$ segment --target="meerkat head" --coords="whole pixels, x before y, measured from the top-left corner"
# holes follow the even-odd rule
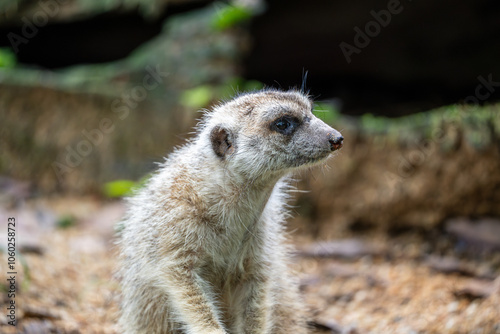
[[[299,167],[312,165],[322,161],[335,151],[341,148],[343,144],[343,138],[341,134],[313,115],[313,102],[301,92],[295,91],[264,90],[259,92],[241,95],[230,101],[215,108],[213,112],[208,115],[203,132],[208,135],[213,153],[225,167],[235,172],[255,178],[268,174],[284,174]]]

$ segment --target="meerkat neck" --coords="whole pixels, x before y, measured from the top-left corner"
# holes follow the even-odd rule
[[[274,175],[265,177],[260,177],[253,179],[238,175],[228,175],[229,171],[219,171],[214,174],[213,182],[207,184],[208,189],[215,197],[219,197],[222,201],[220,202],[227,202],[233,205],[237,208],[243,206],[250,208],[257,211],[263,211],[263,210],[273,191],[279,181],[283,176]]]
[[[213,214],[217,215],[230,216],[234,215],[258,218],[264,210],[273,192],[280,181],[286,175],[275,173],[269,173],[255,177],[250,177],[247,175],[233,171],[228,168],[220,168],[220,166],[211,166],[215,163],[213,159],[204,155],[199,155],[202,159],[201,164],[210,172],[203,179],[203,184],[199,184],[199,190],[203,196],[209,200],[208,205]]]

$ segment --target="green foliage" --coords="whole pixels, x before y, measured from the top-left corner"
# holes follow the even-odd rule
[[[163,5],[164,5],[162,1],[154,0],[86,0],[84,1],[75,1],[75,4],[71,5],[79,6],[82,11],[93,13],[102,13],[117,9],[126,10],[136,10],[146,18],[154,18],[158,16],[162,9]],[[64,1],[60,1],[61,3]]]
[[[31,281],[31,274],[29,266],[24,256],[20,252],[16,252],[16,255],[19,260],[20,263],[23,268],[23,272],[24,274],[23,279],[21,283],[22,290],[26,291],[29,287],[29,285]],[[8,292],[9,288],[8,284],[0,283],[0,292]],[[0,252],[5,253],[5,248],[2,246],[0,246]]]
[[[195,109],[199,109],[208,106],[214,96],[214,90],[211,86],[207,85],[203,85],[184,91],[180,97],[180,102],[182,106]]]
[[[465,138],[468,143],[477,150],[481,150],[486,148],[493,142],[497,141],[500,137],[500,128],[498,125],[498,121],[500,118],[498,107],[491,106],[475,107],[471,108],[467,106],[461,106],[462,111],[460,115],[462,123],[467,125],[464,129]]]
[[[184,91],[180,97],[180,104],[185,107],[192,109],[199,109],[208,107],[213,100],[229,99],[239,92],[249,92],[258,90],[264,87],[263,83],[256,80],[245,80],[239,77],[233,77],[221,85],[216,86],[208,85],[203,85],[190,89]]]
[[[335,123],[339,118],[340,117],[340,113],[333,105],[328,103],[318,102],[315,106],[313,112],[315,116],[322,120],[326,123],[331,125]]]
[[[76,225],[76,219],[72,216],[67,215],[65,216],[59,217],[59,218],[56,223],[56,226],[59,228],[64,229],[72,227]]]
[[[11,49],[7,48],[0,48],[0,68],[12,68],[16,66],[17,60],[15,54],[13,53]]]
[[[21,283],[21,286],[24,291],[27,291],[31,282],[31,272],[27,261],[26,260],[26,259],[22,254],[18,253],[18,257],[21,264],[23,268],[24,276],[24,278]]]
[[[152,177],[153,173],[149,173],[145,175],[138,181],[137,181],[135,186],[133,190],[135,191],[144,187],[151,177]]]
[[[242,6],[232,5],[226,5],[223,7],[218,9],[215,14],[213,18],[211,23],[212,27],[218,30],[224,30],[229,28],[239,23],[249,20],[253,16],[253,12],[248,8]]]
[[[225,82],[225,83],[218,88],[218,99],[229,99],[239,92],[249,92],[256,91],[261,89],[265,86],[262,82],[255,80],[245,80],[240,77],[233,77]]]
[[[257,80],[247,80],[249,81],[245,81],[243,84],[244,91],[255,91],[264,88],[264,84],[261,82]]]
[[[462,140],[475,149],[480,150],[488,148],[491,144],[497,142],[500,137],[500,114],[498,105],[476,106],[450,105],[433,110],[396,118],[383,117],[366,114],[360,117],[360,124],[361,132],[370,136],[381,135],[390,140],[397,141],[402,144],[411,145],[421,140],[425,140],[439,143],[442,150],[446,151],[453,150],[459,140]]]
[[[363,128],[376,132],[380,132],[384,133],[387,128],[388,119],[384,117],[377,117],[370,113],[366,113],[368,114],[363,114],[361,117],[361,124]]]
[[[134,188],[136,188],[137,184],[136,182],[129,180],[116,180],[104,184],[103,189],[103,194],[109,198],[118,198],[126,196],[131,194]]]

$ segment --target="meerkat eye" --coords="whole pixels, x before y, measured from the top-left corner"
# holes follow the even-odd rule
[[[299,124],[299,122],[296,118],[288,116],[284,116],[279,118],[273,122],[271,128],[276,131],[286,135],[290,135],[296,128]]]
[[[275,124],[276,128],[282,131],[286,130],[286,129],[291,125],[289,121],[285,119],[279,119]]]

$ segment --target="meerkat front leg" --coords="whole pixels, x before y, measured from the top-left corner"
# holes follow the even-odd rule
[[[249,288],[246,302],[247,306],[245,310],[243,324],[244,327],[242,333],[249,334],[264,334],[271,333],[272,325],[269,297],[269,291],[267,282],[260,282],[256,280],[251,283]]]
[[[237,313],[236,333],[255,334],[267,334],[271,332],[273,326],[271,305],[270,286],[268,278],[263,271],[263,268],[253,268],[253,273],[249,274],[243,283],[241,293],[239,297],[239,303],[240,307],[237,308]]]
[[[186,334],[227,334],[219,319],[218,311],[211,298],[211,293],[208,289],[208,284],[204,284],[202,280],[192,269],[187,266],[170,266],[169,270],[163,274],[167,282],[167,292],[172,308],[173,313],[178,317],[178,319],[183,325]]]

